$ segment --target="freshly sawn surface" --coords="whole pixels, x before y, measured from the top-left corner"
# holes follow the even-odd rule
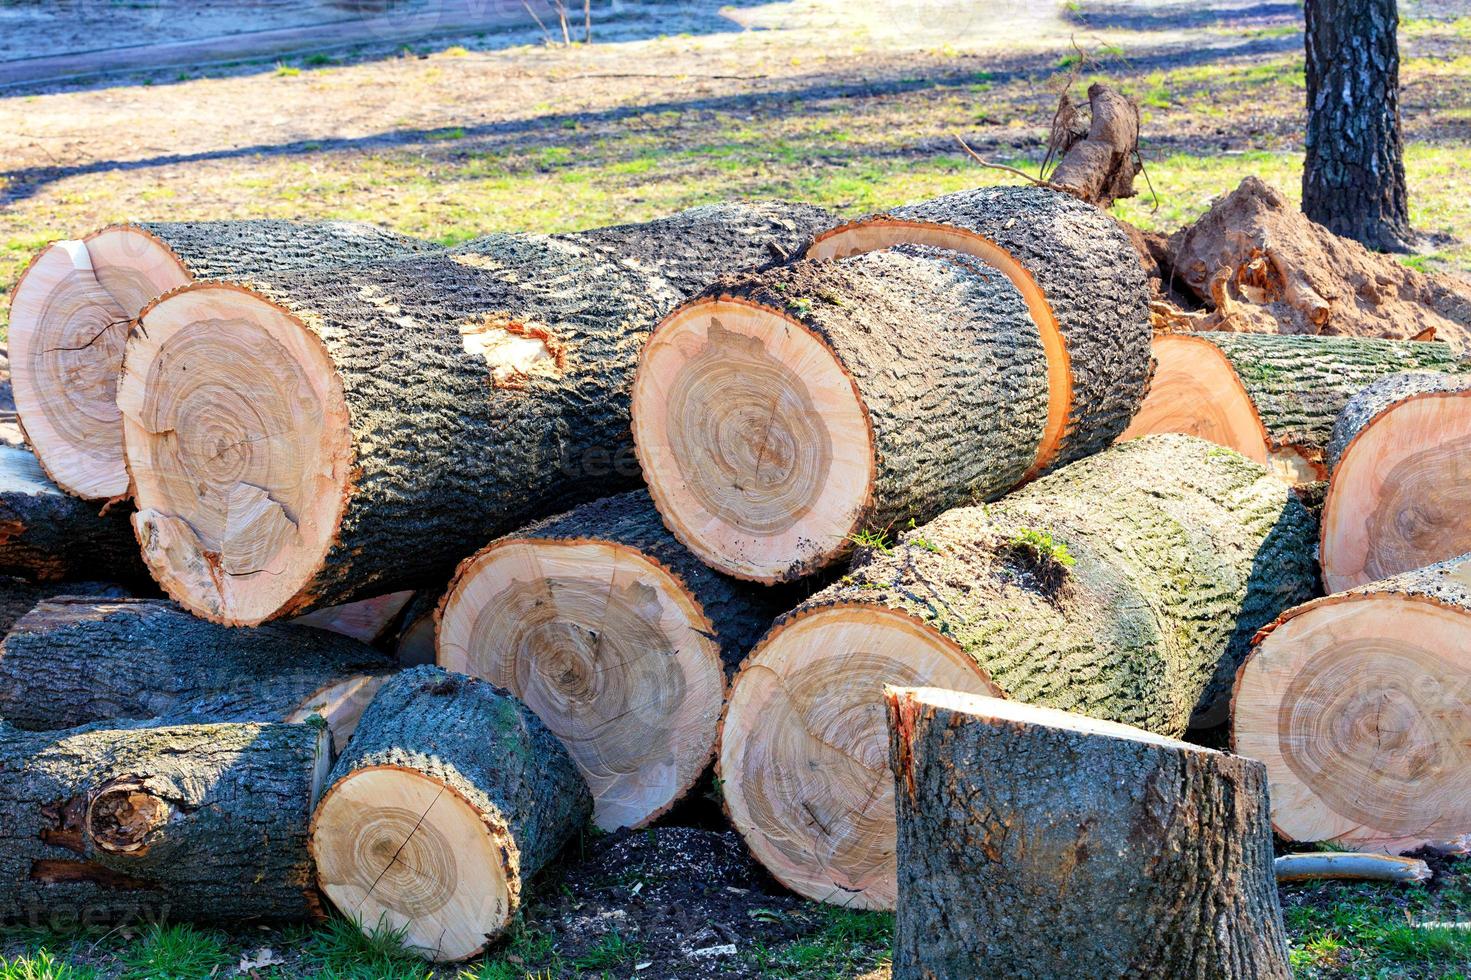
[[[894,899],[894,823],[880,689],[884,684],[940,687],[1037,703],[1177,737],[1189,724],[1222,721],[1232,678],[1256,630],[1315,593],[1314,522],[1289,487],[1235,452],[1184,435],[1139,439],[1070,465],[988,507],[957,508],[908,533],[893,547],[861,553],[846,576],[779,619],[736,676],[723,721],[718,761],[727,811],[756,854],[778,879],[807,897],[864,907],[891,907]]]
[[[886,693],[897,804],[898,910],[893,973],[895,980],[992,976],[1056,978],[1171,977],[1224,980],[1292,977],[1274,870],[1266,772],[1261,763],[1104,721],[1028,704],[943,690],[889,688]]]
[[[519,697],[562,741],[588,783],[595,800],[594,822],[604,830],[644,825],[681,798],[710,765],[727,678],[777,615],[797,600],[786,590],[774,590],[724,577],[701,563],[666,530],[646,491],[637,491],[586,504],[503,537],[462,563],[441,608],[437,637],[439,666],[483,678]]]
[[[434,961],[455,961],[475,955],[511,925],[527,881],[588,821],[593,800],[574,764],[555,737],[519,701],[485,681],[422,665],[400,673],[380,690],[335,768],[312,823],[311,850],[317,863],[320,886],[332,903],[367,930],[388,929],[401,935],[404,946]]]

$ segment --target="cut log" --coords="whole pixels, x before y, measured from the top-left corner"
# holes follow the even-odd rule
[[[231,629],[197,619],[162,600],[63,597],[43,601],[19,619],[0,645],[0,717],[19,728],[55,730],[101,721],[161,718],[173,723],[304,721],[316,714],[326,722],[338,747],[345,745],[367,703],[393,670],[393,664],[375,650],[349,638],[305,627],[277,624],[251,629]]]
[[[406,670],[381,689],[331,775],[331,784],[313,818],[311,844],[322,889],[335,906],[366,929],[385,928],[401,932],[404,946],[434,961],[458,961],[477,954],[506,929],[518,909],[525,884],[586,823],[593,801],[575,766],[553,735],[518,701],[484,681],[424,666]]]
[[[15,578],[0,579],[0,638],[8,633],[17,621],[44,600],[65,596],[85,597],[98,600],[130,598],[131,593],[127,588],[114,583],[79,581],[56,583],[34,583]]]
[[[443,604],[438,632],[438,665],[487,680],[520,698],[563,742],[594,794],[596,825],[605,830],[646,825],[684,796],[710,764],[729,671],[735,668],[775,617],[795,600],[773,591],[725,577],[707,568],[666,530],[645,491],[639,491],[590,503],[496,541],[462,564]]]
[[[438,609],[443,600],[445,589],[420,589],[405,609],[391,644],[395,659],[402,667],[436,663],[436,633]]]
[[[112,499],[129,493],[115,393],[128,329],[144,307],[162,294],[190,282],[301,267],[353,264],[423,251],[435,246],[356,222],[303,223],[271,220],[182,223],[140,223],[109,226],[80,241],[57,242],[41,252],[14,288],[8,347],[16,404],[28,439],[51,478],[66,491],[88,499]]]
[[[386,641],[395,630],[403,613],[415,594],[413,590],[405,590],[314,611],[292,621],[294,625],[307,626],[343,635],[368,644],[376,644]]]
[[[907,534],[891,549],[861,553],[845,577],[777,621],[737,674],[722,723],[718,759],[726,808],[756,855],[779,880],[807,897],[862,907],[891,907],[894,900],[894,815],[880,690],[882,685],[929,686],[1015,698],[1176,736],[1191,723],[1216,723],[1254,631],[1315,593],[1314,522],[1289,488],[1240,455],[1193,438],[1168,434],[1134,441],[1068,466],[988,507],[958,508]]]
[[[145,583],[150,579],[138,551],[127,508],[112,509],[65,494],[45,476],[33,453],[18,447],[0,446],[0,574],[50,583],[70,578],[109,578],[120,582]]]
[[[1453,848],[1471,845],[1471,798],[1463,775],[1471,764],[1471,597],[1471,556],[1465,556],[1295,607],[1267,629],[1237,678],[1231,718],[1234,750],[1265,762],[1271,779],[1272,822],[1280,835],[1293,841],[1329,841],[1350,849],[1399,853],[1426,845]]]
[[[707,564],[729,575],[766,583],[794,580],[839,560],[865,528],[884,530],[902,519],[926,520],[950,505],[998,496],[1020,481],[1034,460],[1047,414],[1047,360],[1020,293],[1008,279],[970,257],[926,246],[904,246],[833,262],[804,262],[724,281],[664,319],[644,350],[633,392],[634,438],[651,494],[673,533]]]
[[[1292,977],[1274,873],[1266,773],[1261,763],[1103,721],[1042,707],[945,690],[889,688],[886,694],[897,802],[899,883],[893,970],[895,980],[994,976],[1063,978],[1158,977],[1228,980]]]
[[[1440,374],[1413,373],[1384,377],[1355,396],[1338,416],[1327,450],[1332,474],[1324,504],[1320,551],[1325,587],[1331,592],[1345,590],[1471,552],[1471,521],[1466,520],[1471,493],[1465,461],[1471,457],[1471,377]]]
[[[300,724],[219,724],[169,727],[90,726],[61,733],[25,733],[0,723],[0,919],[55,928],[148,920],[299,920],[321,915],[306,843],[312,807],[330,765],[329,734],[323,727]]]
[[[1046,428],[1029,475],[1090,455],[1110,445],[1127,426],[1145,395],[1151,370],[1149,288],[1131,241],[1112,219],[1097,209],[1060,192],[1034,187],[1003,187],[961,192],[856,221],[820,234],[805,254],[811,258],[834,258],[908,242],[948,248],[977,256],[1008,276],[1023,294],[1047,355],[1050,396]]]
[[[1148,397],[1122,439],[1167,432],[1190,434],[1227,446],[1266,466],[1290,483],[1307,483],[1327,478],[1325,453],[1337,415],[1357,392],[1383,376],[1404,371],[1457,371],[1463,366],[1452,347],[1438,342],[1392,341],[1359,338],[1220,333],[1160,335],[1152,344],[1158,364]]]
[[[1435,876],[1425,861],[1415,858],[1376,854],[1318,852],[1290,854],[1277,857],[1274,862],[1276,879],[1279,883],[1287,883],[1314,880],[1382,881],[1406,883],[1418,883],[1430,880]]]

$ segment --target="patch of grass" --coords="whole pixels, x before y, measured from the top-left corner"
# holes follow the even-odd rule
[[[0,980],[95,980],[99,975],[96,969],[86,966],[75,966],[63,959],[59,959],[47,948],[41,947],[33,953],[19,956],[10,959],[0,958]]]
[[[758,976],[798,980],[849,980],[856,974],[889,963],[895,917],[890,913],[872,912],[820,906],[821,925],[816,933],[774,948],[758,947],[746,955],[747,961],[758,970]]]
[[[1075,566],[1076,560],[1062,540],[1055,538],[1051,532],[1032,528],[1020,528],[1007,542],[1010,549],[1028,553],[1037,560],[1069,569]]]
[[[623,966],[632,967],[641,951],[641,944],[634,940],[627,939],[615,930],[605,935],[600,943],[573,961],[573,965],[580,969],[597,971],[608,970]]]
[[[231,964],[230,958],[225,951],[226,937],[221,933],[184,924],[150,926],[138,941],[125,950],[121,958],[122,970],[119,980],[156,980],[161,977],[177,980],[204,980],[215,975]]]
[[[275,67],[274,74],[278,77],[295,77],[301,75],[301,68],[278,62]]]
[[[305,947],[304,954],[318,964],[323,975],[339,980],[419,980],[429,975],[422,959],[404,946],[406,928],[395,929],[382,922],[366,930],[348,919],[333,916],[312,934]]]
[[[463,139],[465,135],[465,130],[461,127],[454,127],[445,129],[437,130],[428,134],[427,139],[435,141],[442,141]]]
[[[324,53],[315,53],[308,56],[304,59],[304,64],[313,67],[318,67],[333,64],[335,59]]]
[[[865,529],[849,536],[849,540],[856,546],[875,550],[886,555],[891,553],[893,542],[889,533],[889,528],[879,530]]]

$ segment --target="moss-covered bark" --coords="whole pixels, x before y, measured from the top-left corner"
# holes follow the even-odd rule
[[[1350,443],[1384,412],[1399,403],[1413,397],[1430,394],[1463,392],[1471,388],[1471,377],[1461,374],[1407,372],[1382,376],[1355,394],[1343,407],[1335,418],[1325,450],[1325,465],[1330,476]],[[1471,364],[1459,364],[1457,370],[1471,370]]]

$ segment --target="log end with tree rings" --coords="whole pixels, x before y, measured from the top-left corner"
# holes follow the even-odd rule
[[[735,679],[722,726],[717,760],[727,814],[756,856],[780,882],[805,897],[846,907],[876,909],[894,908],[896,880],[893,778],[890,768],[883,685],[934,686],[989,695],[1000,693],[972,658],[934,630],[896,609],[835,604],[780,622],[755,649]]]
[[[351,477],[353,450],[340,378],[317,336],[296,318],[256,293],[226,284],[203,283],[170,293],[146,311],[128,346],[118,397],[138,511],[133,520],[146,563],[161,586],[192,613],[228,625],[253,625],[294,611],[310,599],[301,595],[335,540]]]
[[[494,543],[463,564],[441,607],[437,641],[439,666],[487,680],[520,698],[561,741],[586,780],[595,800],[594,822],[604,830],[644,825],[666,810],[690,789],[709,764],[726,687],[720,645],[700,602],[682,580],[657,560],[633,547],[607,540],[553,540],[513,536]]]
[[[1471,759],[1471,558],[1461,558],[1309,603],[1288,613],[1263,637],[1238,674],[1232,707],[1233,750],[1263,761],[1269,769],[1273,824],[1280,835],[1294,841],[1328,841],[1350,849],[1399,853],[1426,845],[1471,845],[1471,795],[1464,777]]]
[[[655,501],[674,535],[714,568],[738,578],[768,583],[792,580],[825,565],[849,548],[871,498],[875,476],[874,435],[856,384],[830,349],[808,328],[780,310],[713,295],[682,306],[663,321],[645,347],[633,390],[633,428],[635,443]]]

